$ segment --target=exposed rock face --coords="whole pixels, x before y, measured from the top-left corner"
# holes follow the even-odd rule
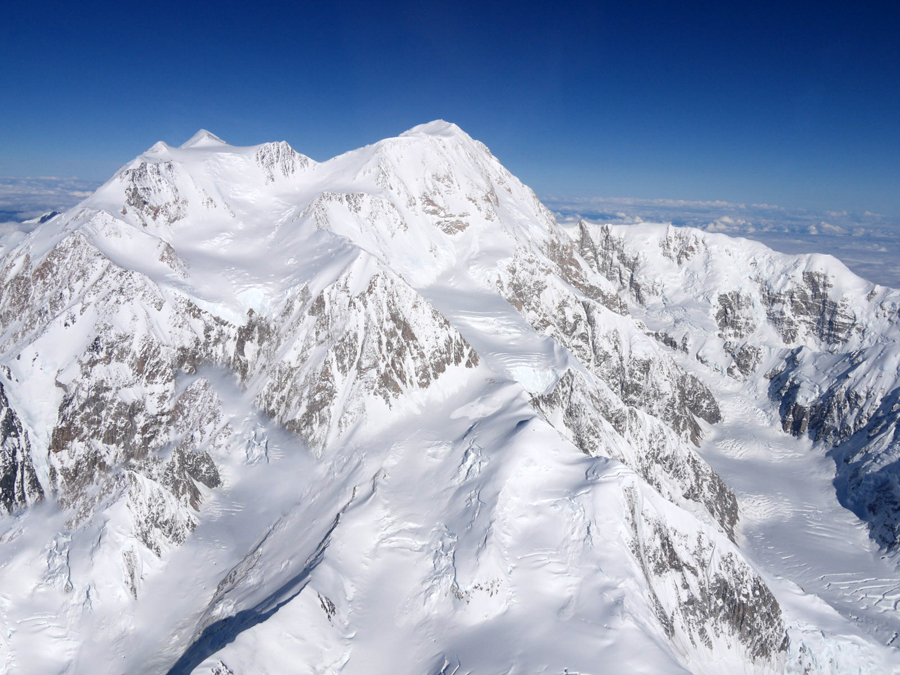
[[[641,260],[640,253],[625,251],[624,239],[613,236],[610,226],[602,227],[592,234],[583,220],[579,225],[577,244],[581,254],[595,270],[621,289],[627,289],[642,305],[648,298],[648,293],[658,294],[658,284],[650,283],[641,277],[638,271]]]
[[[900,542],[900,490],[897,486],[900,473],[898,441],[898,393],[900,389],[900,348],[896,343],[875,346],[843,355],[823,355],[804,348],[795,349],[770,373],[769,394],[778,403],[783,430],[796,436],[807,435],[830,451],[837,464],[836,484],[840,501],[868,522],[874,539],[887,549],[896,549]]]
[[[776,329],[787,344],[812,337],[828,346],[846,344],[859,329],[856,315],[851,311],[849,298],[843,297],[836,300],[831,297],[832,282],[827,274],[815,271],[803,271],[800,282],[788,289],[778,292],[764,279],[759,279],[762,300],[768,320]]]
[[[614,393],[597,381],[590,382],[586,376],[569,369],[550,393],[533,399],[535,405],[554,426],[561,429],[586,455],[611,457],[621,461],[633,469],[664,496],[675,504],[693,502],[702,506],[730,538],[734,539],[734,528],[738,519],[738,505],[735,496],[711,467],[689,446],[668,427],[655,418],[623,403]]]
[[[900,385],[897,344],[900,340],[899,297],[896,291],[873,286],[840,269],[838,262],[815,256],[800,257],[780,256],[757,245],[690,230],[659,227],[631,239],[627,229],[581,224],[576,237],[585,259],[634,303],[635,313],[651,323],[652,332],[664,345],[692,357],[708,368],[764,389],[776,404],[784,431],[797,436],[808,435],[837,460],[839,498],[869,523],[876,541],[890,549],[899,545],[895,523],[899,520],[892,441],[896,426],[890,403],[892,394]],[[695,307],[693,315],[684,315],[684,306]],[[672,313],[668,305],[680,308]]]
[[[614,289],[607,284],[601,284],[602,277],[597,277],[591,274],[591,270],[578,255],[575,244],[560,232],[552,232],[552,234],[542,246],[541,251],[553,265],[547,272],[554,273],[562,280],[582,293],[588,298],[597,302],[614,312],[621,315],[627,315],[627,305],[619,298]]]
[[[701,421],[714,425],[721,417],[717,402],[707,387],[680,367],[626,316],[627,306],[603,280],[608,273],[614,281],[623,277],[601,262],[597,270],[604,275],[598,278],[583,259],[602,260],[597,246],[583,238],[580,246],[551,237],[538,251],[522,251],[502,270],[497,283],[502,295],[540,332],[553,338],[570,351],[591,375],[568,369],[551,392],[535,396],[533,402],[543,415],[588,455],[612,457],[624,462],[674,503],[698,503],[731,538],[738,518],[737,501],[721,479],[684,441],[698,444],[702,436]],[[633,267],[636,259],[625,258],[625,262]]]
[[[61,364],[53,379],[61,394],[56,423],[49,436],[50,477],[61,504],[77,513],[76,520],[88,516],[95,505],[119,493],[125,484],[120,469],[129,462],[146,459],[170,442],[176,374],[193,371],[201,362],[225,363],[235,331],[230,325],[202,311],[182,296],[165,294],[144,276],[114,265],[78,231],[64,238],[45,258],[33,264],[26,252],[22,264],[7,268],[4,324],[7,350],[31,341],[37,351],[54,346],[42,343],[42,336],[56,331],[78,335],[72,346],[72,360]],[[145,328],[153,323],[166,326],[165,334]]]
[[[211,675],[234,675],[233,671],[223,662],[220,661],[212,667]]]
[[[733,357],[733,361],[727,368],[726,372],[728,376],[738,380],[743,380],[752,376],[757,370],[762,361],[764,351],[761,347],[747,343],[741,344],[737,344],[730,342],[726,342],[724,346],[725,353],[729,354]]]
[[[779,262],[772,259],[759,262],[752,260],[746,271],[726,270],[727,258],[737,258],[739,254],[729,251],[725,256],[716,256],[711,252],[709,240],[716,236],[684,228],[659,228],[654,237],[661,255],[657,259],[648,248],[643,255],[621,234],[622,230],[608,225],[593,227],[583,223],[579,227],[578,244],[586,259],[594,268],[641,305],[651,304],[662,295],[677,291],[677,287],[667,287],[657,279],[660,258],[675,267],[673,278],[680,278],[688,288],[696,288],[700,301],[709,302],[721,338],[732,342],[754,337],[759,340],[763,323],[771,326],[785,345],[814,341],[826,347],[846,343],[862,332],[859,316],[850,306],[850,299],[835,289],[833,277],[819,269],[797,269],[795,260]],[[724,289],[711,298],[698,288],[714,275],[729,277]]]
[[[900,389],[896,388],[881,400],[878,408],[864,427],[842,445],[837,446],[834,455],[841,468],[838,479],[839,491],[846,505],[869,522],[872,534],[876,541],[889,548],[896,548],[900,542],[900,424]]]
[[[287,143],[282,141],[277,143],[268,143],[261,146],[254,156],[258,165],[265,171],[266,183],[273,183],[278,179],[286,179],[309,166],[310,160],[306,157],[298,153]]]
[[[500,291],[523,315],[536,330],[556,339],[609,387],[623,403],[658,417],[685,438],[697,443],[703,434],[697,419],[713,424],[720,419],[720,411],[712,394],[697,378],[686,373],[648,337],[639,331],[631,320],[625,319],[589,298],[580,298],[532,260],[526,258],[512,263],[499,280]]]
[[[33,503],[40,501],[44,498],[44,491],[37,478],[33,465],[31,453],[31,445],[27,434],[6,396],[2,382],[0,382],[0,512],[9,513]]]
[[[319,451],[364,415],[366,398],[375,396],[390,407],[406,389],[425,389],[451,366],[475,367],[479,356],[447,321],[410,288],[379,267],[375,261],[365,254],[344,275],[314,297],[305,287],[282,311],[275,323],[253,329],[255,341],[239,343],[240,359],[245,358],[248,344],[253,344],[255,363],[245,369],[248,374],[265,370],[267,379],[257,398],[260,407]]]
[[[125,171],[120,178],[126,185],[126,206],[135,209],[142,218],[171,225],[186,215],[186,200],[182,197],[174,183],[175,171],[172,162],[153,163],[141,162],[135,168]]]
[[[718,309],[715,316],[721,336],[730,339],[742,339],[751,335],[757,327],[753,310],[754,306],[752,297],[739,291],[732,291],[718,295]]]
[[[735,551],[723,550],[701,533],[690,533],[671,527],[661,513],[655,513],[633,490],[628,493],[630,512],[629,524],[632,532],[632,551],[639,561],[651,590],[651,601],[667,634],[685,633],[695,647],[712,649],[714,643],[723,638],[734,638],[740,648],[746,651],[750,661],[766,662],[774,660],[786,653],[789,643],[778,602],[764,582]]]
[[[128,481],[128,507],[132,514],[135,534],[144,545],[158,556],[162,554],[163,546],[181,545],[197,524],[197,517],[202,501],[202,487],[212,490],[221,483],[218,468],[210,453],[224,450],[233,432],[223,421],[219,397],[211,390],[208,380],[198,379],[176,398],[169,414],[168,428],[173,432],[175,446],[167,461],[156,455],[130,461],[124,466]]]
[[[666,230],[665,236],[658,241],[663,256],[674,262],[680,267],[697,256],[703,254],[706,248],[702,233],[692,229],[671,227]]]
[[[389,236],[396,233],[408,231],[408,225],[400,212],[391,201],[363,193],[344,193],[324,192],[315,199],[302,215],[312,217],[319,229],[331,230],[336,222],[342,229],[346,228],[347,217],[360,221],[360,229],[368,230],[368,234],[373,237],[383,232]]]
[[[181,544],[195,527],[202,498],[201,485],[211,489],[220,483],[210,449],[224,449],[229,431],[215,429],[220,410],[214,392],[193,387],[176,397],[176,379],[208,363],[233,370],[245,387],[255,375],[259,406],[319,450],[363,416],[371,396],[391,405],[406,389],[425,389],[450,366],[475,367],[479,358],[452,327],[416,293],[364,255],[328,288],[313,298],[305,286],[272,319],[250,312],[244,324],[236,325],[205,311],[180,294],[161,289],[147,277],[114,264],[79,230],[64,237],[44,258],[33,262],[27,250],[0,267],[4,349],[14,351],[31,342],[41,351],[41,336],[57,331],[76,333],[70,360],[59,365],[53,379],[61,397],[49,443],[51,486],[61,505],[71,511],[73,524],[86,521],[99,509],[127,494],[136,536],[151,551],[160,556],[166,546]],[[40,499],[43,493],[32,468],[27,437],[10,409],[4,440],[4,475],[10,484],[6,510]],[[159,177],[173,170],[165,168],[146,174]],[[172,455],[164,461],[159,454],[173,447]]]

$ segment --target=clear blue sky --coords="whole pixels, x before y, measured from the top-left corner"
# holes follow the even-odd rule
[[[6,0],[0,38],[0,176],[66,175],[100,180],[160,139],[178,145],[203,126],[236,145],[282,140],[319,161],[436,118],[450,120],[489,145],[499,160],[542,195],[712,199],[900,215],[900,2],[796,2],[770,3],[589,2],[551,3],[470,2],[328,3],[176,2],[61,2]]]

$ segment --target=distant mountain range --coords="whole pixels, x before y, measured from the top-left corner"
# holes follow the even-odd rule
[[[627,199],[605,198],[575,199],[560,197],[551,197],[542,199],[561,221],[577,221],[583,219],[593,223],[630,224],[645,222],[666,223],[749,238],[761,242],[782,253],[826,253],[838,258],[858,275],[870,281],[896,288],[900,287],[900,218],[870,212],[856,213],[791,209],[763,204],[739,204],[720,201],[705,202],[661,199]]]

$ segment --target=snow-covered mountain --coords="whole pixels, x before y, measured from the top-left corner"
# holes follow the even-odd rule
[[[900,573],[891,554],[897,548],[900,496],[897,486],[898,293],[860,280],[831,258],[784,256],[747,241],[660,226],[565,228],[486,148],[452,124],[436,122],[319,164],[280,142],[240,149],[203,130],[178,149],[159,142],[72,210],[54,217],[0,252],[0,658],[6,673],[609,673],[882,673],[898,667]]]

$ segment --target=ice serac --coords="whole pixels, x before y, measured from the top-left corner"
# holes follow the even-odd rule
[[[318,164],[281,142],[238,148],[203,130],[179,148],[159,143],[124,167],[83,204],[40,225],[0,258],[0,500],[0,647],[8,672],[243,674],[253,672],[410,673],[590,672],[801,673],[824,644],[840,665],[855,659],[875,672],[892,658],[845,617],[815,609],[828,623],[813,630],[795,607],[818,600],[766,573],[743,549],[746,539],[734,490],[703,457],[730,409],[718,398],[755,381],[788,408],[789,428],[818,429],[837,448],[862,436],[883,439],[896,426],[896,400],[886,393],[855,399],[863,380],[817,407],[816,375],[868,350],[892,350],[883,330],[842,296],[855,281],[829,277],[827,261],[768,260],[761,249],[753,273],[709,291],[699,273],[731,274],[702,234],[659,229],[625,232],[588,226],[568,230],[480,143],[450,123],[438,121]],[[889,315],[892,294],[881,289],[868,299]],[[850,405],[856,417],[839,425],[830,411]],[[888,384],[875,378],[864,383],[876,393]]]

